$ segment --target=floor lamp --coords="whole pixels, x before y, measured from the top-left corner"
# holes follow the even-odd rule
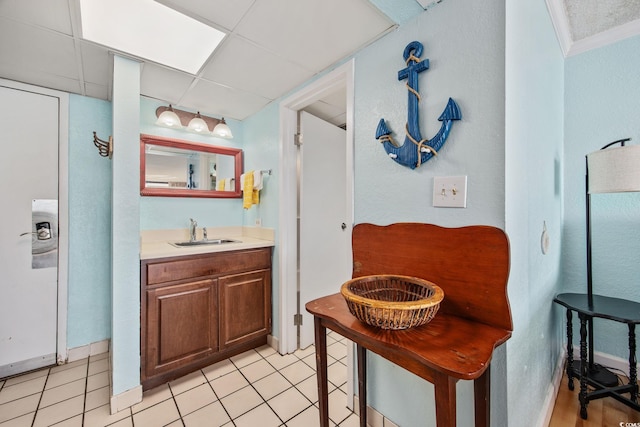
[[[624,145],[631,138],[626,138],[609,143],[596,152],[591,153],[586,156],[586,224],[587,246],[587,293],[589,307],[593,306],[592,238],[591,233],[591,195],[601,193],[640,192],[640,145]],[[589,341],[588,350],[588,367],[589,377],[606,386],[611,386],[617,384],[617,377],[612,372],[594,364],[593,319],[588,320]],[[612,147],[618,143],[620,147]]]

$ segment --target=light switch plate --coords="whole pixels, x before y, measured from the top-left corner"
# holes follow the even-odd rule
[[[448,177],[434,177],[433,194],[433,207],[449,207],[466,208],[467,182],[467,176],[450,176]]]

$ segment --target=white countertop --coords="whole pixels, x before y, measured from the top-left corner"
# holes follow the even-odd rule
[[[239,242],[183,247],[175,247],[169,243],[189,241],[188,229],[170,230],[145,230],[141,232],[141,243],[140,256],[141,260],[221,252],[274,246],[274,229],[258,227],[220,227],[208,228],[208,240],[221,239],[237,240]],[[197,240],[202,240],[202,229],[198,228]]]

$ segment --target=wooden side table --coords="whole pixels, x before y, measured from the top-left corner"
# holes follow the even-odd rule
[[[335,294],[306,303],[306,309],[314,315],[319,403],[321,427],[329,427],[326,337],[327,327],[357,344],[357,353],[360,426],[366,427],[366,349],[373,352],[434,384],[435,392],[437,427],[454,427],[456,423],[456,382],[461,379],[474,380],[475,420],[476,426],[489,427],[490,387],[490,376],[489,367],[494,348],[506,341],[512,335],[509,331],[474,322],[458,317],[440,313],[427,325],[400,331],[383,330],[361,323],[351,314],[341,294]]]
[[[573,378],[577,375],[580,381],[579,399],[581,408],[580,412],[582,419],[587,419],[587,406],[589,401],[605,397],[611,397],[639,411],[638,398],[635,325],[640,323],[640,303],[622,299],[597,295],[593,295],[590,302],[587,293],[561,293],[554,298],[554,302],[564,306],[567,310],[567,365],[566,369],[569,389],[573,390]],[[588,321],[595,317],[628,324],[629,366],[629,384],[608,384],[604,376],[598,374],[594,367],[594,361],[588,357],[589,349],[587,342],[588,335],[594,333],[587,328]],[[574,365],[572,340],[573,336],[572,323],[572,311],[577,312],[580,322],[580,368],[576,371]],[[595,391],[587,392],[587,385],[594,387]],[[628,392],[630,397],[623,396]]]

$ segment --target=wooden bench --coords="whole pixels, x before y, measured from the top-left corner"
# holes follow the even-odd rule
[[[362,323],[350,314],[341,294],[330,295],[307,303],[305,308],[314,316],[320,417],[321,427],[329,426],[326,341],[326,328],[330,329],[357,343],[357,349],[360,425],[366,427],[366,349],[371,351],[434,384],[437,426],[441,427],[456,426],[456,382],[461,379],[474,381],[475,419],[476,426],[489,426],[490,390],[489,368],[494,349],[511,337],[512,323],[507,291],[507,283],[509,272],[509,246],[506,234],[498,228],[486,226],[472,226],[457,228],[444,228],[436,225],[417,223],[399,223],[386,226],[359,224],[353,228],[353,278],[368,275],[393,274],[420,277],[433,282],[444,290],[445,297],[435,318],[426,325],[401,331],[382,330]]]

